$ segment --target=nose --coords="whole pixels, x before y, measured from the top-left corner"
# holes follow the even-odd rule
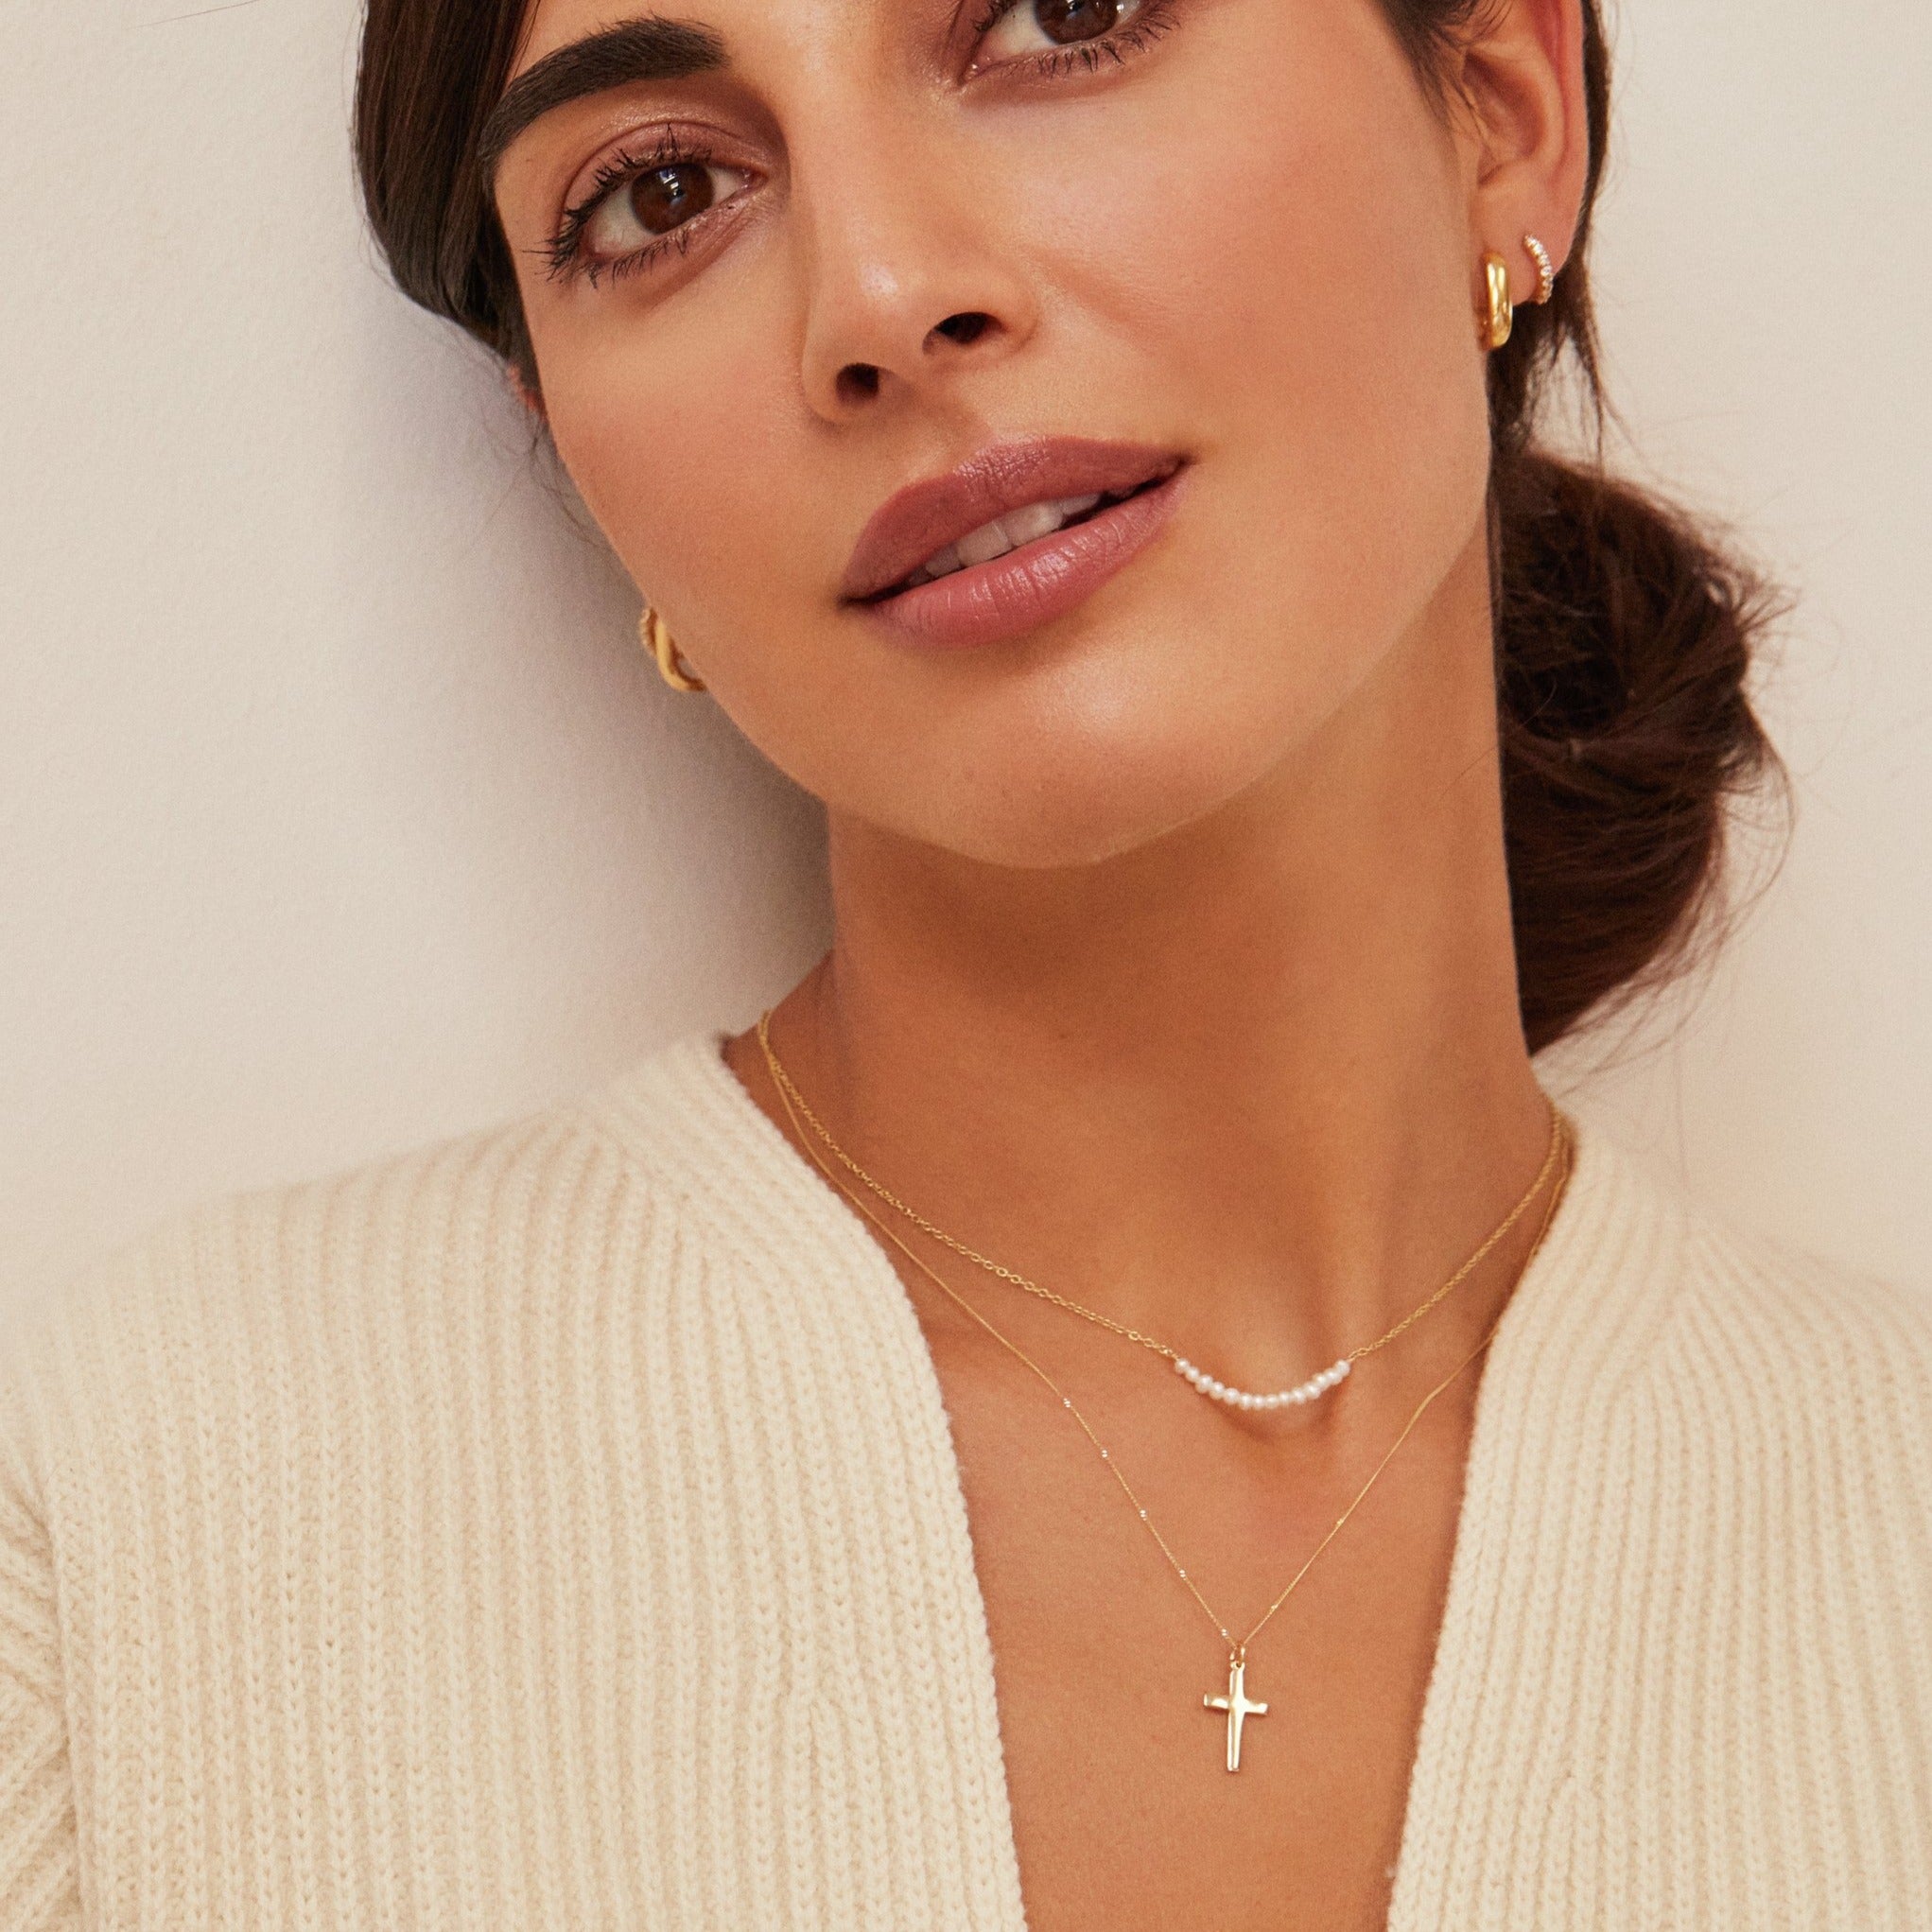
[[[803,244],[805,288],[802,378],[810,408],[827,422],[845,423],[889,405],[896,394],[944,392],[967,369],[980,369],[1013,353],[1032,335],[1036,318],[1036,302],[1019,263],[1011,223],[1001,219],[1001,198],[979,168],[946,163],[910,131],[894,138],[879,132],[855,142],[849,119],[837,147],[815,168],[793,154],[793,212]]]

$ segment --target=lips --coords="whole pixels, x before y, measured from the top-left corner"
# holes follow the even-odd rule
[[[841,587],[844,600],[881,611],[905,600],[929,599],[942,587],[971,596],[973,580],[1115,515],[1168,481],[1183,466],[1180,455],[1143,444],[1061,438],[1046,438],[991,445],[946,474],[901,489],[876,513],[857,541]],[[1017,547],[974,564],[975,548],[990,548],[984,530],[1011,513],[1021,513],[1005,534]],[[1060,528],[1039,531],[1041,504],[1061,508]],[[930,582],[924,566],[936,558],[941,566]],[[977,540],[963,552],[956,548],[963,537]],[[1077,510],[1071,505],[1086,497],[1096,500]],[[1117,542],[1099,548],[1119,550]]]

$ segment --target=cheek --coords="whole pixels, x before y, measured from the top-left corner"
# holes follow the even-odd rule
[[[825,584],[803,583],[801,565],[818,552],[803,536],[810,516],[809,496],[778,479],[803,432],[795,371],[779,366],[770,347],[781,326],[748,287],[734,299],[686,304],[688,314],[653,316],[647,326],[625,327],[601,314],[579,330],[557,324],[536,343],[553,441],[571,480],[619,558],[647,596],[673,612],[695,646],[703,630],[730,630],[745,618],[739,600],[749,592],[796,607]]]
[[[1471,288],[1464,195],[1453,144],[1371,4],[1285,8],[1266,35],[1198,52],[1213,84],[1160,96],[1132,134],[1061,182],[1068,215],[1056,252],[1075,309],[1098,318],[1156,389],[1175,397],[1200,456],[1218,566],[1197,587],[1210,600],[1235,592],[1277,657],[1283,634],[1301,645],[1291,664],[1315,677],[1323,651],[1370,659],[1419,615],[1462,553],[1480,516],[1488,463],[1487,409]]]

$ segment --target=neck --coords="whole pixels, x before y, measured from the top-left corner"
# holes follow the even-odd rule
[[[834,949],[774,1017],[773,1038],[790,1070],[845,1149],[922,1214],[982,1251],[1253,1386],[1277,1386],[1371,1338],[1437,1286],[1503,1218],[1542,1164],[1551,1127],[1519,1020],[1488,675],[1460,721],[1443,716],[1442,683],[1412,669],[1331,720],[1317,740],[1210,819],[1102,864],[1035,873],[975,863],[849,822],[833,823]],[[1472,1285],[1466,1321],[1439,1324],[1450,1340],[1495,1310]],[[1526,1249],[1513,1241],[1493,1258],[1505,1291]],[[733,1058],[757,1092],[766,1090],[755,1045]]]

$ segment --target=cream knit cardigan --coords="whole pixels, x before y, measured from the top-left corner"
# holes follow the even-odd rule
[[[579,1102],[339,1176],[234,1199],[182,1219],[11,1327],[0,1377],[0,1927],[422,1928],[1019,1932],[1023,1920],[987,1631],[942,1393],[907,1294],[864,1227],[767,1123],[702,1036],[657,1053]],[[1390,1925],[1402,1932],[1515,1932],[1515,1928],[1932,1928],[1932,1311],[1917,1299],[1733,1236],[1586,1128],[1570,1193],[1506,1314],[1483,1380],[1447,1606],[1412,1781]]]

